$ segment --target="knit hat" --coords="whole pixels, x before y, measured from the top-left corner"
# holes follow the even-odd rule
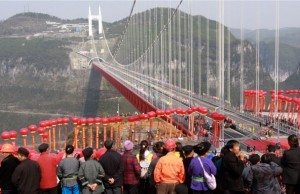
[[[124,143],[124,149],[127,151],[132,150],[134,146],[133,142],[129,140],[126,140]]]

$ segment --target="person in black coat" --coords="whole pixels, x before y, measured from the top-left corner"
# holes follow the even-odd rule
[[[288,138],[288,143],[290,147],[290,149],[284,152],[281,161],[282,166],[283,170],[283,182],[286,186],[286,194],[292,194],[297,193],[295,194],[300,194],[300,151],[298,137],[295,135],[290,135]]]
[[[224,153],[224,157],[222,158],[221,171],[220,169],[221,177],[221,187],[223,191],[224,194],[240,194],[244,193],[244,187],[242,174],[244,167],[244,156],[243,152],[240,151],[240,145],[238,141],[234,140],[229,140],[231,141],[228,141],[225,147],[228,151]]]
[[[194,154],[194,147],[191,145],[187,145],[183,147],[183,149],[185,157],[183,160],[184,167],[185,171],[185,180],[183,184],[180,184],[176,185],[175,190],[177,194],[192,194],[193,192],[191,188],[190,189],[191,183],[191,178],[192,178],[190,174],[188,174],[188,172],[189,166],[193,158]]]
[[[29,151],[26,149],[22,147],[21,146],[18,150],[18,155],[17,157],[20,162],[21,160],[21,162],[16,168],[12,175],[12,182],[17,188],[19,194],[39,194],[40,192],[39,185],[40,187],[41,173],[40,168],[38,163],[29,159],[28,160]]]
[[[19,164],[20,163],[18,159],[17,158],[13,156],[12,152],[14,151],[12,145],[9,146],[11,146],[11,150],[6,150],[2,149],[1,151],[5,158],[3,159],[1,163],[0,174],[0,186],[2,190],[2,194],[3,193],[17,194],[17,189],[13,184],[11,180],[12,175],[15,169]],[[3,148],[5,145],[4,143]]]
[[[106,140],[104,144],[107,150],[105,154],[99,159],[99,161],[103,168],[105,173],[104,181],[105,191],[106,194],[121,194],[121,187],[123,184],[123,176],[124,166],[123,164],[122,157],[119,153],[112,149],[114,143],[113,140]]]
[[[267,152],[270,156],[272,161],[273,162],[280,166],[281,166],[281,158],[276,156],[275,154],[276,148],[276,146],[274,145],[268,145],[267,148]]]

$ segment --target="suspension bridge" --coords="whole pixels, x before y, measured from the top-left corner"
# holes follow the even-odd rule
[[[280,142],[283,147],[282,139],[291,134],[299,135],[300,111],[298,91],[294,92],[279,90],[278,86],[279,46],[279,4],[276,0],[276,17],[274,22],[276,26],[274,65],[275,73],[274,86],[270,92],[270,96],[260,88],[261,65],[259,57],[260,53],[259,42],[260,35],[257,29],[255,47],[251,47],[244,39],[243,18],[241,25],[241,35],[240,39],[235,38],[224,24],[226,10],[224,8],[224,1],[217,1],[217,8],[218,20],[214,21],[199,15],[194,15],[192,7],[200,5],[202,1],[169,1],[163,5],[143,11],[147,2],[134,0],[127,18],[122,21],[122,34],[116,38],[108,38],[106,33],[109,29],[99,22],[99,34],[93,33],[90,26],[89,39],[91,52],[83,52],[78,49],[77,54],[89,61],[86,65],[94,69],[106,79],[141,113],[139,117],[132,116],[125,118],[116,117],[110,120],[106,118],[97,121],[93,120],[85,127],[87,120],[73,119],[74,127],[74,139],[73,143],[77,148],[78,134],[82,136],[82,146],[93,145],[93,134],[97,134],[94,145],[99,146],[99,126],[103,127],[103,133],[100,134],[104,140],[108,137],[117,139],[120,146],[121,134],[120,123],[128,122],[130,126],[128,138],[134,139],[138,129],[134,127],[138,121],[142,128],[147,126],[146,137],[151,141],[165,138],[194,137],[204,137],[206,132],[210,131],[209,137],[216,147],[220,147],[229,139],[237,139],[241,141],[244,149],[248,146],[264,149],[268,143],[274,144]],[[245,82],[245,77],[249,70],[245,70],[245,56],[250,50],[255,50],[251,84]],[[42,127],[49,128],[48,136],[52,133],[52,139],[56,137],[56,125],[42,123]],[[156,135],[151,132],[155,125],[151,119],[159,117],[159,121],[165,120],[164,129],[159,129],[159,123],[156,123]],[[264,133],[271,134],[277,134],[277,139],[264,139]],[[231,77],[233,72],[239,72],[234,85]],[[118,123],[118,126],[111,124],[110,133],[106,133],[107,123]],[[91,139],[87,140],[85,132],[88,128]],[[92,17],[102,19],[101,15]],[[255,20],[260,20],[257,13]],[[263,129],[262,125],[266,125],[267,130]],[[287,124],[288,119],[293,125]],[[203,127],[207,123],[210,127]],[[268,112],[264,117],[263,112]],[[265,100],[269,96],[270,101]],[[139,139],[143,138],[139,134]],[[53,146],[58,144],[54,142]]]

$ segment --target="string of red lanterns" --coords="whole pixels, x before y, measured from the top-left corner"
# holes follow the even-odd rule
[[[194,119],[195,114],[200,114],[204,116],[209,112],[207,108],[201,107],[191,107],[190,109],[172,108],[165,110],[159,110],[153,111],[143,114],[130,116],[126,119],[121,116],[107,117],[102,118],[98,117],[92,118],[81,118],[77,117],[67,118],[61,118],[45,120],[39,122],[39,127],[34,124],[29,125],[28,128],[22,128],[19,132],[22,137],[24,146],[27,146],[27,138],[29,131],[31,135],[31,144],[33,149],[35,149],[36,141],[35,137],[36,133],[41,137],[41,142],[48,142],[51,150],[61,149],[63,148],[62,140],[66,146],[68,131],[68,126],[71,120],[73,124],[73,129],[72,133],[74,134],[73,144],[77,149],[79,145],[83,147],[89,146],[92,147],[99,148],[99,134],[102,134],[103,138],[102,143],[108,138],[117,140],[117,147],[121,147],[121,127],[123,122],[129,122],[130,126],[129,134],[128,138],[134,141],[141,142],[141,131],[137,131],[138,129],[145,128],[149,128],[148,132],[148,140],[151,141],[152,137],[153,123],[155,118],[166,118],[167,122],[163,126],[159,127],[160,122],[157,123],[158,134],[154,137],[160,139],[163,132],[159,128],[164,130],[164,138],[181,137],[182,135],[182,130],[178,135],[179,126],[183,125],[184,117],[189,118],[188,131],[192,135],[194,131]],[[4,131],[1,135],[1,138],[6,141],[10,139],[13,140],[17,138],[18,133],[15,131],[8,132]],[[173,134],[173,117],[175,114],[179,116],[179,121]],[[81,134],[81,141],[78,141],[79,134]],[[138,140],[136,139],[137,132],[139,132]],[[140,128],[137,128],[137,122],[139,122]],[[211,119],[215,120],[214,115]],[[58,141],[55,139],[58,135]],[[109,134],[107,134],[107,130],[109,130]],[[117,135],[115,137],[115,130]],[[64,134],[62,131],[64,128]],[[88,133],[88,139],[86,138]]]

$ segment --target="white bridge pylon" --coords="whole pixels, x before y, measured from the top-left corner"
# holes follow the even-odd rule
[[[93,36],[92,27],[92,21],[94,20],[98,20],[98,33],[101,34],[103,33],[102,18],[100,6],[99,7],[99,15],[92,15],[91,12],[91,8],[89,5],[89,14],[88,18],[89,30],[89,36]]]

